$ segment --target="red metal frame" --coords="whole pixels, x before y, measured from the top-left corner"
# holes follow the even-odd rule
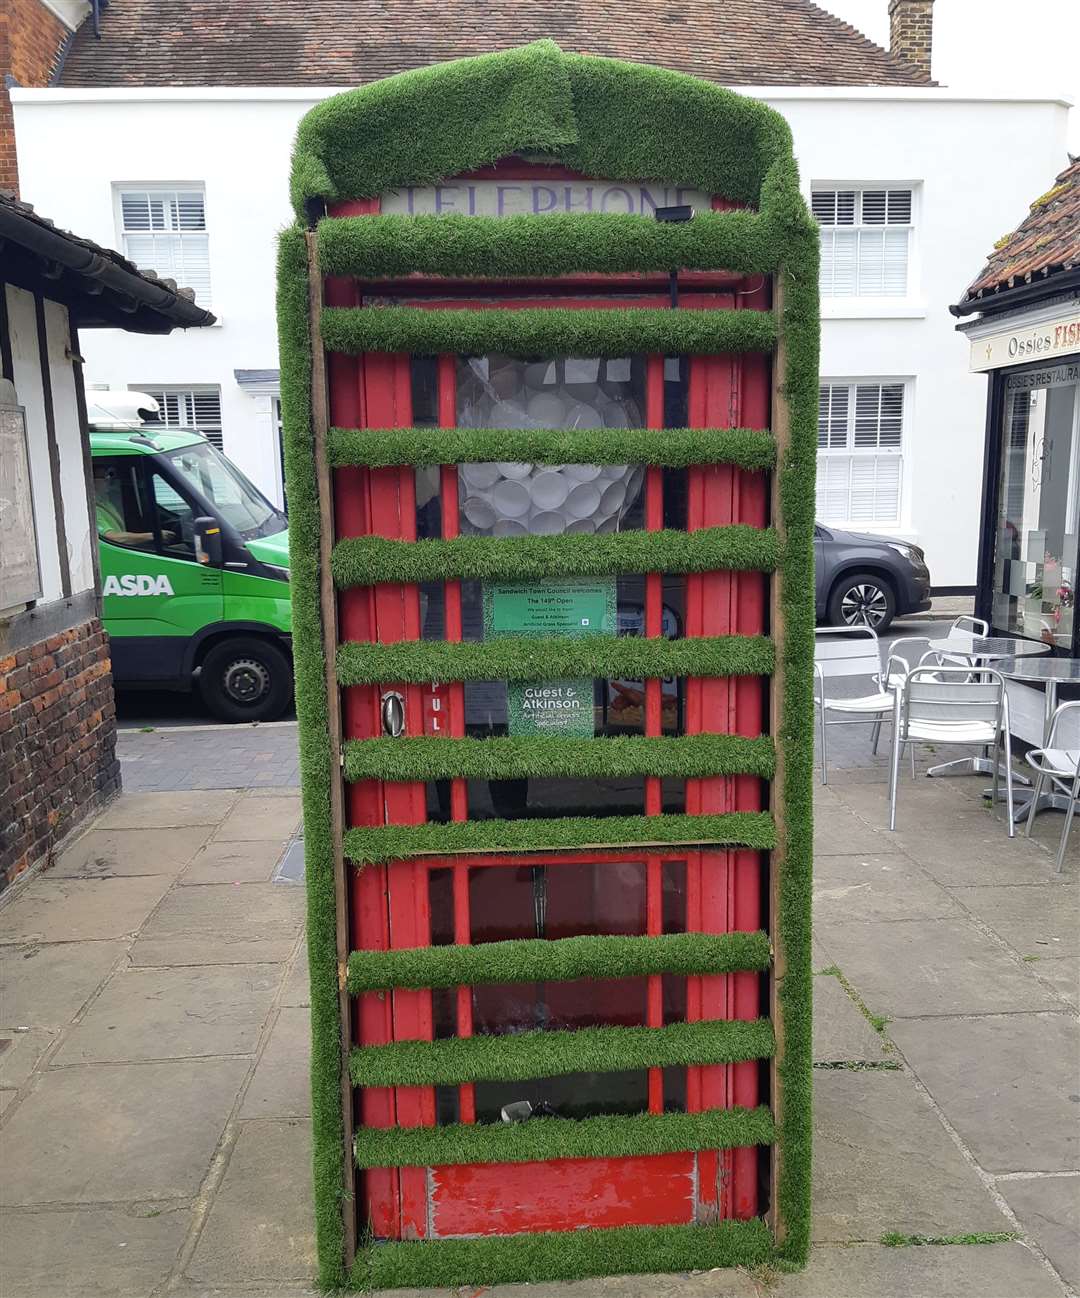
[[[758,1211],[756,1149],[634,1159],[563,1160],[541,1164],[371,1170],[361,1177],[360,1210],[377,1237],[404,1238],[750,1217]],[[383,949],[426,945],[430,940],[428,870],[451,869],[455,943],[471,941],[469,870],[472,866],[520,866],[537,858],[499,853],[480,857],[433,857],[364,869],[352,887],[350,930],[355,947]],[[646,861],[646,933],[662,933],[662,866],[665,859],[687,860],[687,929],[714,932],[761,927],[761,871],[758,853],[743,851],[636,852],[612,850],[560,854],[554,864]],[[361,357],[329,356],[331,422],[342,427],[403,427],[412,424],[410,358],[372,354]],[[690,360],[689,405],[691,426],[769,426],[769,372],[766,358],[698,357]],[[415,479],[410,468],[335,470],[335,510],[339,536],[377,535],[416,539]],[[757,634],[765,629],[765,580],[760,574],[708,573],[686,578],[686,635]],[[379,734],[378,695],[393,687],[406,697],[407,733],[465,734],[464,687],[385,684],[344,691],[344,726],[347,739]],[[767,500],[764,477],[718,465],[692,468],[688,476],[688,528],[736,522],[764,526]],[[338,603],[342,638],[390,642],[421,637],[418,588],[388,584],[343,592]],[[685,733],[716,731],[754,735],[763,732],[763,682],[752,678],[687,681]],[[429,990],[359,996],[354,1013],[353,1036],[366,1044],[432,1037],[432,1004]],[[541,284],[548,304],[567,308],[667,306],[666,294],[642,293],[643,277],[589,276]],[[364,781],[350,787],[347,812],[349,824],[416,823],[426,819],[425,786]],[[687,978],[687,1018],[755,1018],[760,1013],[758,976]],[[758,1066],[751,1064],[687,1069],[687,1109],[759,1103]],[[476,302],[478,286],[411,280],[378,286],[382,294],[398,289],[421,307],[536,306],[524,283],[482,289],[486,301]],[[433,1088],[364,1089],[356,1104],[358,1126],[431,1125],[436,1120]],[[733,275],[680,275],[681,308],[768,307],[759,288]],[[760,810],[761,783],[751,776],[687,781],[686,811]],[[451,428],[456,420],[456,357],[442,356],[438,363],[438,423]],[[663,427],[663,357],[647,358],[646,426]],[[441,469],[442,532],[451,539],[459,528],[456,467]],[[651,466],[646,475],[645,525],[650,531],[663,527],[663,471]],[[661,635],[662,574],[652,572],[645,581],[645,632]],[[445,638],[462,638],[461,583],[444,584]],[[328,305],[362,305],[367,285],[331,278],[325,290]],[[646,680],[645,734],[662,734],[661,682]],[[663,980],[653,975],[647,981],[646,1023],[663,1024]],[[471,989],[459,988],[456,996],[458,1036],[473,1033]],[[649,1074],[648,1111],[663,1112],[663,1073],[655,1068]],[[466,782],[451,782],[451,819],[467,818]],[[332,207],[332,216],[377,212],[378,200],[360,200]],[[661,812],[661,780],[645,779],[645,813]],[[460,1119],[476,1121],[474,1086],[459,1087]],[[519,165],[481,174],[511,177],[529,170]],[[588,295],[615,289],[627,295],[605,300]]]

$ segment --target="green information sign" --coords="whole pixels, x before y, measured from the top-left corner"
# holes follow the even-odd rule
[[[572,578],[545,581],[541,584],[513,583],[484,583],[484,628],[486,637],[514,636],[583,636],[603,633],[614,634],[616,630],[616,586],[614,578]]]
[[[484,637],[521,636],[584,636],[616,632],[616,579],[569,578],[548,580],[541,584],[511,583],[485,583],[483,590]],[[513,736],[552,734],[574,737],[591,737],[596,733],[592,678],[526,683],[511,683],[508,688],[508,733]]]
[[[525,736],[555,734],[571,737],[592,737],[595,732],[593,681],[589,678],[513,684],[508,689],[508,727],[510,735]]]

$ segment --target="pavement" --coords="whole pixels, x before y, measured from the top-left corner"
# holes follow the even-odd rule
[[[123,742],[125,793],[41,874],[9,890],[0,903],[0,1289],[4,1298],[166,1298],[294,1298],[315,1291],[309,1170],[308,989],[302,926],[305,899],[294,868],[300,811],[295,787],[253,788],[246,744],[281,745],[265,764],[284,780],[288,728],[188,730],[182,747],[139,731]],[[885,830],[884,757],[870,757],[868,731],[853,728],[830,748],[831,784],[817,790],[815,913],[815,1243],[810,1267],[799,1276],[722,1271],[690,1276],[633,1277],[460,1291],[474,1298],[911,1298],[1067,1298],[1080,1290],[1080,886],[1080,830],[1061,876],[1052,873],[1061,816],[1040,816],[1033,839],[1007,839],[1003,821],[984,806],[979,777],[903,779],[898,833]],[[182,785],[194,767],[209,780],[243,769],[245,788]],[[956,1240],[947,1244],[881,1244],[886,1234]],[[145,790],[152,754],[156,779],[180,787]]]

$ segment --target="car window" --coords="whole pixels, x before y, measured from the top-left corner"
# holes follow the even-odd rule
[[[155,471],[151,476],[152,489],[157,510],[158,523],[161,530],[161,552],[172,557],[195,560],[194,535],[194,512],[188,501],[165,479]]]
[[[115,460],[94,459],[93,464],[93,478],[97,530],[100,537],[109,543],[142,550],[154,550],[153,515],[139,461],[136,457],[122,457]]]

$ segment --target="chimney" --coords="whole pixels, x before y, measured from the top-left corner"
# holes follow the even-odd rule
[[[931,73],[932,30],[933,24],[932,10],[933,0],[890,0],[888,9],[890,21],[890,52],[916,67],[929,78]]]

